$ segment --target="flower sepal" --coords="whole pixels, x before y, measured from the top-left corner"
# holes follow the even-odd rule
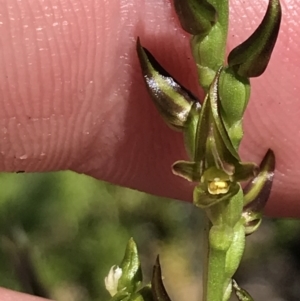
[[[244,189],[244,202],[243,215],[246,234],[248,235],[256,231],[260,225],[262,219],[263,211],[266,205],[269,198],[273,182],[274,177],[275,161],[275,156],[272,150],[269,149],[265,155],[261,163],[259,168],[260,170],[258,174],[252,181],[248,183]]]

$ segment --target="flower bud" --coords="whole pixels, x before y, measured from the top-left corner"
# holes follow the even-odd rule
[[[172,128],[182,131],[188,118],[191,108],[195,103],[200,109],[200,104],[197,98],[190,92],[182,86],[169,75],[155,59],[149,51],[141,46],[139,39],[137,40],[137,51],[145,82],[151,97],[158,110],[168,125]]]
[[[208,33],[216,21],[216,11],[214,7],[210,3],[205,0],[174,0],[174,4],[176,12],[179,18],[182,28],[189,33],[193,35],[204,35]]]
[[[265,15],[262,22],[252,35],[244,42],[231,51],[228,57],[228,64],[239,75],[247,78],[260,76],[265,70],[268,64],[277,39],[281,21],[281,8],[279,0],[269,0],[269,4]]]

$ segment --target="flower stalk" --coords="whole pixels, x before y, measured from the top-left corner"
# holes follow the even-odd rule
[[[242,161],[239,155],[239,146],[243,137],[242,121],[250,96],[250,78],[260,76],[267,67],[278,35],[281,18],[281,9],[279,0],[270,0],[265,16],[259,26],[249,38],[230,52],[226,66],[225,53],[228,25],[228,0],[174,0],[174,6],[183,29],[191,35],[191,48],[198,71],[199,82],[206,94],[202,102],[177,81],[159,64],[151,53],[137,39],[137,52],[144,80],[153,102],[164,120],[172,129],[182,132],[189,160],[179,160],[173,164],[172,169],[174,174],[194,183],[193,201],[195,205],[205,211],[207,220],[205,234],[207,250],[204,257],[203,280],[203,301],[228,301],[234,291],[239,301],[254,301],[249,293],[242,289],[233,278],[242,258],[247,236],[256,231],[261,223],[263,210],[268,200],[273,183],[275,164],[275,156],[273,150],[268,150],[260,165]],[[140,265],[135,244],[131,239],[128,244],[124,259],[120,266],[122,273],[116,276],[118,270],[114,267],[107,279],[113,292],[112,301],[171,301],[163,285],[159,260],[155,262],[151,285],[139,288],[142,279]],[[247,186],[241,184],[248,180]]]

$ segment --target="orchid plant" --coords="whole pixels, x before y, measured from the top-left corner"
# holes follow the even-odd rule
[[[203,280],[203,301],[228,301],[233,291],[239,301],[252,301],[250,294],[240,287],[234,279],[234,275],[240,263],[245,245],[245,238],[257,230],[262,220],[262,213],[270,194],[273,180],[275,164],[275,156],[272,150],[268,150],[259,166],[253,163],[241,161],[238,151],[243,136],[242,121],[250,96],[250,78],[260,76],[265,70],[268,64],[278,35],[281,18],[281,9],[279,0],[270,0],[266,13],[260,25],[249,38],[230,52],[226,64],[225,51],[228,27],[228,0],[174,0],[174,6],[183,29],[191,35],[191,48],[198,72],[199,83],[206,94],[202,102],[173,78],[155,59],[152,54],[137,41],[137,52],[145,84],[154,103],[165,122],[173,129],[183,133],[185,145],[190,161],[179,160],[173,164],[172,169],[174,174],[194,183],[193,201],[195,205],[205,211],[207,220],[205,229],[206,251],[204,255]],[[113,301],[171,301],[162,282],[159,259],[155,262],[151,284],[140,288],[142,274],[136,246],[132,238],[128,244],[123,261],[119,267],[113,267],[105,281]],[[245,181],[249,181],[244,186],[240,184]]]

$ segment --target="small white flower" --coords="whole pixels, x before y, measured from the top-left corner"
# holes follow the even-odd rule
[[[117,293],[118,283],[118,282],[122,275],[122,269],[115,265],[113,266],[112,266],[107,276],[106,278],[105,276],[105,284],[106,290],[111,294],[109,295],[113,296]]]

